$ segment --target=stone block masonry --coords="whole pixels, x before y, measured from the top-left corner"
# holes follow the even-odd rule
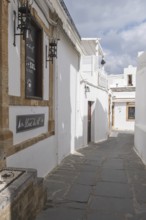
[[[27,170],[14,168],[7,168],[4,177],[8,177],[10,172],[12,174],[16,172],[20,172],[19,176],[17,177],[4,187],[4,189],[1,189],[0,194],[0,220],[31,220],[35,219],[36,216],[41,210],[44,206],[46,193],[44,187],[42,178],[37,178],[37,174],[36,170],[28,169]],[[1,185],[3,181],[0,182]],[[0,179],[3,180],[2,178]]]

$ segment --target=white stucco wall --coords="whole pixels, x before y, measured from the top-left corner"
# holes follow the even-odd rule
[[[37,169],[38,175],[40,177],[45,177],[56,165],[57,167],[57,152],[55,136],[53,136],[51,137],[39,142],[40,143],[35,144],[30,147],[15,154],[9,157],[7,157],[7,166],[11,167],[28,168],[32,168]]]
[[[136,122],[129,120],[129,122],[126,118],[126,103],[122,103],[124,102],[120,103],[114,103],[114,129],[123,130],[133,130],[134,132],[134,123]]]
[[[126,86],[127,84],[128,75],[132,75],[132,82],[133,86],[136,86],[136,72],[137,68],[131,65],[130,65],[126,68],[124,68],[124,79]]]
[[[127,86],[128,79],[128,75],[132,75],[132,86],[136,86],[136,70],[137,68],[131,65],[130,65],[126,68],[124,68],[124,72],[123,74],[109,75],[108,78],[108,84],[109,88],[118,87],[123,87]]]
[[[78,149],[82,147],[87,145],[87,134],[86,136],[82,134],[86,134],[87,130],[86,125],[87,117],[85,113],[85,109],[87,109],[87,105],[84,101],[85,97],[85,94],[84,83],[81,83],[82,78],[81,77],[78,73],[77,80],[77,93],[76,110],[76,125],[75,132],[76,130],[75,139],[75,149]]]
[[[20,36],[16,36],[16,44],[15,48],[13,44],[14,42],[14,12],[12,11],[17,11],[17,4],[13,3],[15,2],[13,0],[10,5],[9,3],[9,10],[8,27],[8,32],[9,30],[8,39],[8,64],[9,68],[8,81],[8,94],[11,95],[16,96],[20,96],[20,78],[21,74],[20,67]],[[16,19],[17,21],[17,17],[16,15]],[[16,29],[17,31],[17,28]]]
[[[113,91],[112,96],[115,100],[115,98],[121,99],[119,98],[123,99],[121,98],[128,99],[135,99],[135,91],[131,92],[132,91],[127,92],[129,91],[125,92],[127,91],[123,92],[114,92]]]
[[[60,40],[58,43],[58,59],[56,60],[58,73],[56,76],[56,100],[57,98],[56,105],[56,113],[57,123],[56,125],[58,141],[58,156],[59,162],[66,156],[72,152],[74,151],[75,134],[75,130],[76,124],[75,126],[76,119],[75,121],[76,113],[76,101],[77,81],[77,77],[79,66],[79,56],[76,50],[73,46],[65,36],[63,32],[60,32]]]
[[[121,87],[125,84],[123,84],[124,75],[123,74],[120,74],[116,75],[108,75],[108,86],[109,88],[114,87],[119,87],[117,86]]]
[[[124,72],[123,74],[111,75],[108,76],[108,86],[110,90],[111,96],[111,106],[114,105],[114,120],[113,127],[114,129],[123,130],[129,130],[134,131],[134,121],[130,120],[127,120],[126,115],[126,103],[133,103],[135,102],[135,98],[136,76],[136,69],[138,68],[131,66],[133,65],[130,65],[126,68],[124,68]],[[128,85],[128,75],[132,75],[132,85]],[[110,117],[110,124],[112,124],[112,112],[111,110]]]
[[[136,109],[135,128],[135,142],[134,140],[135,145],[135,149],[140,157],[146,165],[146,102],[145,98],[146,92],[146,85],[145,87],[146,81],[146,52],[144,52],[138,59],[138,66],[136,82],[137,85],[136,90]]]
[[[108,133],[108,96],[106,91],[97,88],[92,86],[90,86],[90,92],[86,93],[85,92],[84,84],[81,84],[79,92],[80,92],[80,97],[79,102],[77,107],[76,120],[76,149],[87,146],[88,144],[88,101],[92,102],[91,111],[91,141],[96,143],[107,139]]]
[[[78,138],[77,145],[75,146],[87,146],[88,142],[88,101],[92,102],[91,111],[91,141],[94,142],[99,142],[104,140],[107,139],[108,131],[108,94],[106,90],[107,88],[107,77],[104,72],[104,69],[98,69],[99,65],[98,67],[97,63],[95,68],[95,60],[98,59],[98,55],[96,53],[96,56],[87,56],[88,59],[81,59],[82,67],[81,71],[82,70],[80,78],[78,94],[80,106],[82,106],[83,107],[78,107],[77,114],[77,126],[78,132],[83,126],[83,138]],[[89,92],[85,92],[85,85],[89,87]],[[99,80],[99,75],[100,77],[100,83]]]
[[[94,117],[95,117],[94,126],[94,142],[99,142],[107,139],[108,135],[108,95],[106,91],[98,89],[97,92],[97,96],[95,108],[95,112]]]

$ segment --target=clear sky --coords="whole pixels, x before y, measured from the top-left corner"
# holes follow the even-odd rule
[[[109,74],[118,74],[123,73],[123,69],[129,65],[137,66],[137,55],[139,51],[146,51],[146,0],[64,0],[64,1],[77,28],[82,38],[83,37],[96,37],[101,38],[101,44],[105,53],[106,69]]]

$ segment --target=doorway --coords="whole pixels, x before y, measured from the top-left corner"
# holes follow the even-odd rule
[[[93,102],[92,101],[88,101],[88,143],[91,142],[91,128],[92,114],[92,106]]]
[[[114,103],[112,106],[112,128],[114,128]]]

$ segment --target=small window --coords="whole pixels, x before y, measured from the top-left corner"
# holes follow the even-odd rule
[[[42,39],[43,39],[42,35],[42,31],[36,23],[32,21],[32,22],[30,25],[30,31],[26,39],[26,72],[25,85],[26,97],[29,98],[41,99],[42,97],[42,67],[43,62],[42,43]]]
[[[128,76],[128,81],[127,85],[130,86],[132,86],[133,85],[132,80],[132,75],[128,75],[127,78]]]
[[[130,103],[127,103],[127,120],[134,120],[135,118],[135,108],[134,104]]]

